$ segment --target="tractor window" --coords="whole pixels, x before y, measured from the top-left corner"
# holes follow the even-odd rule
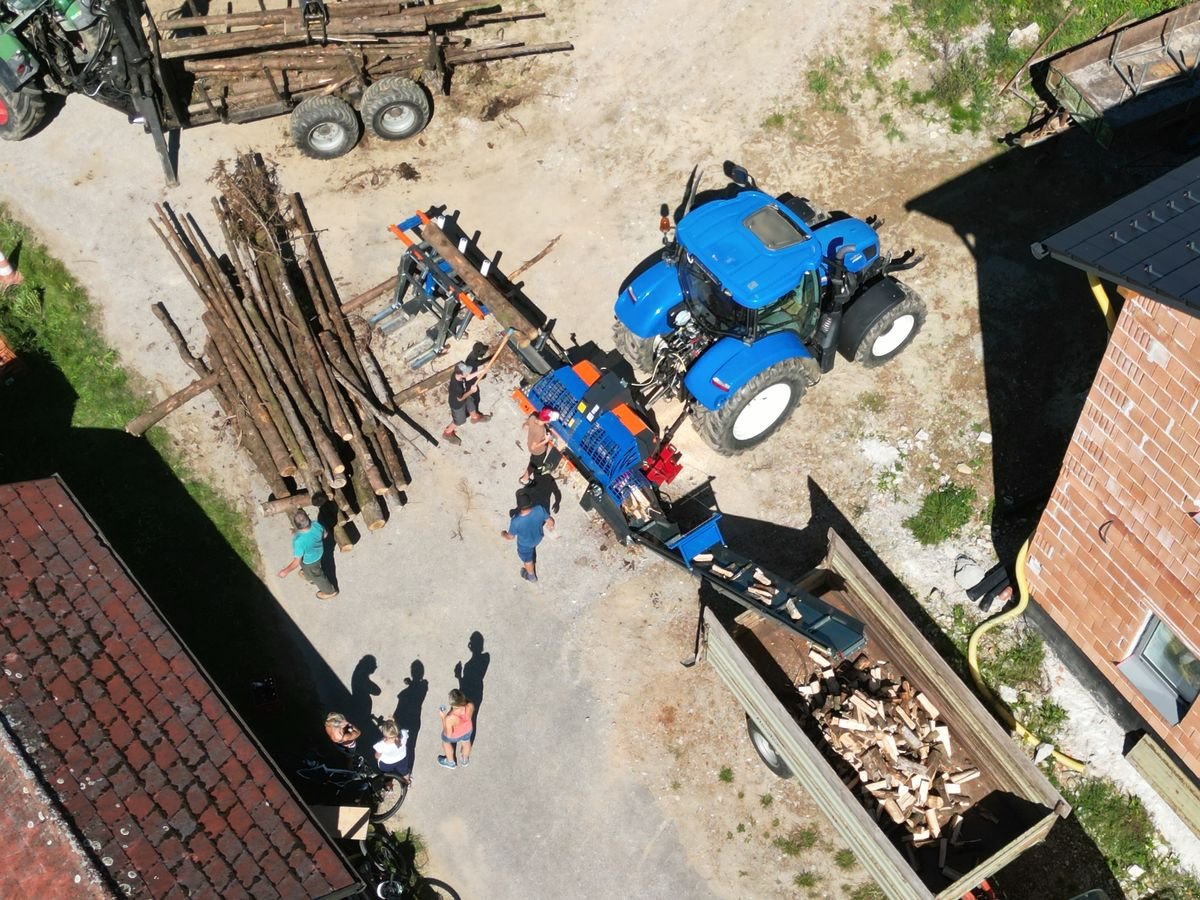
[[[782,330],[794,330],[806,341],[813,335],[821,311],[819,278],[815,270],[806,273],[799,287],[772,305],[759,311],[757,322],[757,335],[763,335]]]
[[[685,254],[679,265],[680,282],[690,310],[705,328],[716,333],[744,337],[747,332],[751,311],[739,305],[719,287],[712,277],[690,254]]]
[[[770,250],[778,250],[798,244],[808,239],[808,235],[800,230],[782,213],[775,206],[766,206],[753,213],[745,219],[743,224]]]

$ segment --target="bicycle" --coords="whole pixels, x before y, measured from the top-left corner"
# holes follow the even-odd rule
[[[407,779],[378,772],[368,766],[362,756],[355,756],[349,762],[350,768],[332,766],[315,756],[308,756],[302,762],[302,767],[295,772],[300,779],[328,788],[333,795],[333,800],[340,805],[357,806],[366,806],[371,809],[369,820],[373,823],[382,822],[396,813],[405,800],[409,786]]]
[[[461,900],[456,891],[444,882],[422,875],[415,864],[416,848],[411,837],[411,828],[407,831],[403,840],[381,826],[372,825],[364,838],[357,841],[357,852],[351,858],[359,874],[367,884],[367,890],[357,895],[362,898],[374,897],[383,900],[400,900],[407,897],[416,900]]]

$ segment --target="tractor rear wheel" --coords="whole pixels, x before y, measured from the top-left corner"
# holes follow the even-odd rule
[[[868,328],[853,351],[852,359],[868,368],[876,367],[896,356],[915,338],[926,318],[926,307],[921,297],[901,282],[895,282],[900,285],[905,295],[902,299],[887,308],[881,316]]]
[[[400,140],[413,136],[422,130],[429,121],[431,112],[428,97],[418,84],[400,76],[388,76],[370,85],[364,93],[360,106],[362,118],[370,134],[383,140]]]
[[[41,125],[46,115],[44,96],[41,89],[30,83],[15,91],[11,91],[0,84],[0,139],[11,141],[18,141],[27,137]]]
[[[294,144],[307,156],[317,159],[332,159],[345,155],[355,146],[361,134],[361,124],[353,108],[341,98],[329,96],[319,96],[305,99],[291,113],[290,126]]]
[[[637,370],[647,374],[653,372],[656,338],[643,338],[635,334],[619,320],[614,323],[614,340],[616,348]]]
[[[721,408],[716,410],[698,410],[695,414],[695,424],[698,432],[712,448],[723,455],[736,455],[761,443],[771,436],[788,417],[804,395],[809,378],[804,360],[792,358],[775,364],[754,377],[729,397]]]

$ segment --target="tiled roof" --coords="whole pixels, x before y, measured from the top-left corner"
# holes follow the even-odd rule
[[[0,649],[3,653],[0,706],[5,722],[40,779],[114,885],[136,897],[190,896],[315,898],[344,896],[358,885],[354,874],[148,599],[59,480],[47,479],[0,487]],[[0,834],[0,850],[9,868],[10,834]]]
[[[1195,316],[1200,316],[1200,156],[1043,241],[1031,245],[1035,257],[1050,256]]]

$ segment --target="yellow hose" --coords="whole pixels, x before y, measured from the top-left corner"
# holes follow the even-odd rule
[[[1029,594],[1025,566],[1029,544],[1027,539],[1018,553],[1015,566],[1019,598],[1017,605],[1012,609],[982,623],[972,634],[968,642],[967,659],[970,671],[977,688],[985,696],[1002,719],[1027,743],[1036,742],[1037,738],[1015,719],[1012,713],[993,693],[982,677],[978,665],[978,649],[980,640],[988,631],[1021,615],[1029,604]],[[1085,763],[1055,749],[1051,753],[1059,764],[1078,772],[1085,772]]]
[[[1105,319],[1106,326],[1109,334],[1114,331],[1117,320],[1117,313],[1103,285],[1097,276],[1092,273],[1088,273],[1088,280],[1097,303]]]

